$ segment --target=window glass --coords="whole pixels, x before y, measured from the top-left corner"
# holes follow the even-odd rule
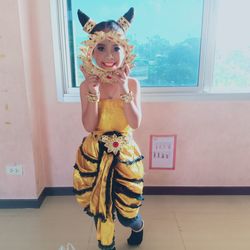
[[[203,7],[203,0],[145,0],[141,1],[129,0],[125,1],[109,0],[104,1],[100,0],[83,1],[81,0],[67,0],[68,12],[69,41],[70,45],[72,78],[73,86],[77,88],[83,80],[83,76],[79,69],[81,61],[78,57],[80,50],[81,42],[87,39],[87,35],[82,29],[77,16],[77,10],[80,9],[88,15],[92,19],[98,22],[105,20],[112,19],[117,20],[122,15],[131,7],[135,7],[135,17],[131,26],[127,33],[127,37],[131,44],[135,46],[136,61],[133,69],[130,75],[140,80],[142,86],[147,87],[198,87],[201,38],[202,19]]]
[[[219,0],[218,3],[216,29],[216,45],[215,58],[213,84],[212,89],[219,92],[250,92],[250,34],[249,29],[250,17],[249,13],[250,5],[250,1],[246,0]]]

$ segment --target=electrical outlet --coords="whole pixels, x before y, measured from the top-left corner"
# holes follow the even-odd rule
[[[6,173],[7,175],[22,176],[23,174],[23,169],[22,165],[18,164],[14,164],[16,165],[12,165],[6,166]]]

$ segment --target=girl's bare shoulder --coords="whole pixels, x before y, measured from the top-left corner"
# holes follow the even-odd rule
[[[140,82],[135,78],[129,77],[128,80],[129,87],[130,89],[135,90],[140,89]]]

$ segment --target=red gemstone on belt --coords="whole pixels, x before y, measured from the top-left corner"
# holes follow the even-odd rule
[[[115,147],[115,148],[119,146],[119,143],[117,142],[113,142],[113,147]]]

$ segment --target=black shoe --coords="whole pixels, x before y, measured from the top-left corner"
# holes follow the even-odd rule
[[[132,230],[130,237],[127,239],[128,245],[135,246],[136,246],[140,245],[143,239],[143,235],[144,221],[142,227],[140,230],[136,231]]]

